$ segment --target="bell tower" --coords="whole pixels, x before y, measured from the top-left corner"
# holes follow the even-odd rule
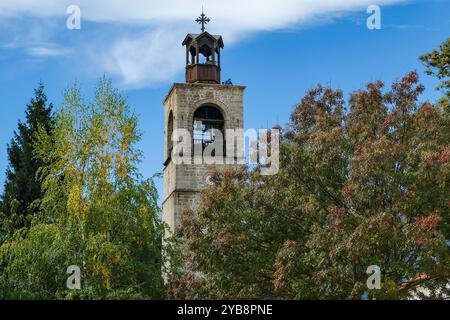
[[[243,98],[245,86],[233,85],[229,82],[221,85],[221,54],[224,47],[222,36],[211,34],[205,30],[205,25],[211,20],[203,14],[195,21],[201,24],[201,34],[189,33],[182,43],[186,51],[186,79],[184,83],[174,83],[163,102],[165,113],[165,151],[164,174],[163,220],[169,225],[172,232],[176,232],[180,224],[183,210],[195,211],[198,206],[202,190],[208,186],[210,172],[223,170],[226,166],[237,166],[237,163],[229,164],[225,161],[221,164],[213,164],[199,163],[194,160],[194,150],[203,150],[217,139],[220,132],[223,139],[224,150],[226,143],[226,131],[230,129],[243,129]],[[174,132],[180,129],[190,133],[191,153],[191,163],[177,163],[174,159]]]

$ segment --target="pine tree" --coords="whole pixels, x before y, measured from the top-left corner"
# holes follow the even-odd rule
[[[37,206],[33,206],[33,203],[42,196],[41,186],[36,176],[36,172],[43,164],[41,160],[35,158],[33,154],[34,145],[33,138],[40,127],[50,134],[53,122],[52,113],[53,104],[47,104],[47,97],[44,91],[44,86],[41,81],[35,91],[35,95],[27,105],[25,122],[19,121],[17,131],[14,132],[14,137],[8,146],[7,150],[9,162],[9,166],[6,171],[6,180],[4,186],[4,192],[1,197],[0,206],[0,226],[3,236],[10,234],[18,229],[29,226],[31,220],[38,212]]]
[[[137,169],[143,154],[136,146],[140,138],[138,119],[131,111],[124,96],[114,87],[109,79],[104,76],[95,92],[95,98],[90,101],[84,99],[78,86],[70,86],[64,96],[64,102],[55,114],[55,123],[50,136],[41,129],[35,137],[34,154],[45,163],[38,174],[45,173],[42,182],[43,195],[40,204],[43,219],[33,222],[27,232],[17,233],[11,241],[0,246],[0,299],[8,297],[51,299],[161,299],[164,295],[164,283],[161,274],[163,263],[161,246],[164,227],[158,219],[157,190],[152,180],[143,178]],[[67,268],[70,264],[79,266],[82,273],[82,290],[66,290]],[[170,250],[164,253],[170,255]]]

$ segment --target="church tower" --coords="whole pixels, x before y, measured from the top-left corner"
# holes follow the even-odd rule
[[[205,26],[210,20],[203,13],[196,21],[201,24],[201,33],[197,34],[192,33],[188,34],[182,43],[186,50],[186,78],[185,83],[174,83],[163,103],[165,112],[165,151],[164,176],[163,221],[168,224],[172,232],[176,232],[181,222],[181,215],[184,210],[196,210],[201,192],[208,184],[208,178],[212,171],[216,170],[220,171],[227,166],[232,166],[237,164],[195,164],[195,162],[179,164],[174,162],[174,142],[172,138],[175,130],[186,129],[190,134],[192,146],[192,159],[195,148],[201,145],[203,148],[214,141],[215,137],[211,132],[221,131],[225,140],[226,129],[243,129],[243,102],[244,86],[233,85],[228,80],[225,84],[221,83],[221,54],[224,47],[222,36],[210,34],[205,30]],[[223,141],[225,147],[226,141]]]

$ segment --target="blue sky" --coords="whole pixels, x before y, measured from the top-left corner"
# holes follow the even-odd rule
[[[185,57],[181,42],[187,32],[198,32],[199,27],[193,21],[200,12],[203,2],[212,21],[207,30],[224,36],[225,48],[223,52],[223,79],[232,78],[233,83],[247,85],[244,108],[246,128],[257,128],[271,126],[276,123],[285,124],[294,104],[298,102],[307,90],[319,83],[328,83],[346,93],[364,86],[366,82],[379,79],[389,83],[411,70],[418,70],[427,89],[422,100],[436,101],[440,94],[433,90],[437,83],[434,79],[425,75],[418,56],[433,49],[450,36],[450,0],[428,1],[304,0],[190,1],[170,0],[165,2],[136,0],[127,1],[79,0],[82,16],[81,30],[67,30],[65,7],[78,1],[40,0],[39,5],[27,0],[0,0],[0,183],[4,182],[4,173],[7,166],[6,146],[17,126],[18,119],[23,119],[25,107],[39,81],[44,82],[49,99],[57,108],[61,103],[63,90],[76,80],[81,83],[85,94],[89,96],[99,78],[106,72],[128,98],[129,106],[138,114],[143,138],[139,145],[145,156],[140,170],[147,177],[162,171],[164,130],[162,101],[172,82],[184,82],[183,65]],[[369,30],[366,26],[368,4],[380,4],[382,30]],[[161,181],[156,182],[161,192]]]

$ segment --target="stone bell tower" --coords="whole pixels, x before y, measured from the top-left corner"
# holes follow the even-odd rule
[[[214,132],[220,131],[225,140],[225,130],[230,129],[243,129],[243,96],[245,87],[231,84],[221,84],[221,53],[224,46],[222,35],[213,35],[205,31],[205,24],[210,21],[203,13],[196,21],[202,25],[201,33],[197,34],[189,33],[181,44],[186,47],[186,83],[174,83],[163,103],[165,111],[165,151],[164,174],[163,221],[169,225],[172,232],[176,232],[180,224],[181,216],[184,210],[196,210],[201,192],[208,184],[208,178],[212,171],[216,170],[220,171],[226,166],[232,166],[236,164],[198,164],[194,161],[180,164],[174,161],[174,142],[172,138],[175,130],[186,129],[190,134],[192,146],[192,160],[194,151],[199,146],[203,149],[216,140]],[[224,147],[227,141],[223,141]]]

